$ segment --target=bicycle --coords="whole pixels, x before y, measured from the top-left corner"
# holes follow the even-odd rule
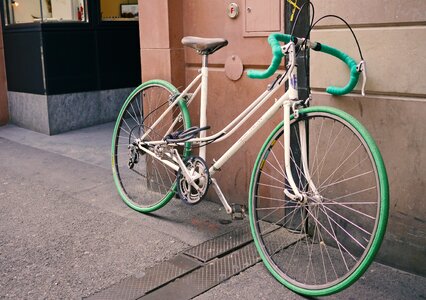
[[[126,100],[119,114],[114,130],[112,146],[112,165],[114,180],[120,196],[129,207],[146,214],[162,207],[176,195],[188,204],[196,204],[202,200],[211,184],[214,188],[227,213],[238,215],[246,213],[241,206],[229,204],[213,176],[257,131],[282,108],[284,115],[283,120],[267,137],[256,159],[250,181],[248,211],[251,230],[255,244],[266,267],[278,281],[295,292],[309,296],[321,296],[335,293],[351,285],[363,274],[372,261],[379,248],[385,232],[388,214],[388,182],[385,168],[380,152],[367,130],[349,114],[335,108],[322,106],[308,106],[312,97],[302,101],[298,98],[296,57],[299,48],[304,47],[330,54],[344,61],[350,69],[351,79],[345,87],[328,87],[327,92],[337,95],[349,93],[357,84],[360,72],[365,75],[364,61],[357,65],[354,59],[337,49],[307,39],[274,32],[268,39],[273,51],[272,63],[266,71],[250,70],[247,75],[252,78],[268,78],[276,72],[284,55],[289,57],[285,74],[279,74],[266,90],[237,117],[217,133],[207,136],[207,98],[208,56],[227,45],[226,39],[209,39],[194,37],[184,37],[181,43],[196,50],[202,57],[201,71],[181,93],[170,83],[160,80],[151,80],[137,87]],[[206,162],[206,145],[227,139],[274,95],[281,90],[287,81],[289,87],[246,132],[210,166]],[[192,127],[188,107],[200,92],[200,127]],[[194,156],[193,150],[198,148],[199,154]]]

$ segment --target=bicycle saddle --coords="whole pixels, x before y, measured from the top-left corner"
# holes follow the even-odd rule
[[[225,39],[221,38],[204,38],[189,36],[182,38],[182,44],[186,46],[190,47],[196,50],[200,54],[204,55],[208,55],[213,53],[221,48],[226,46],[229,42]]]

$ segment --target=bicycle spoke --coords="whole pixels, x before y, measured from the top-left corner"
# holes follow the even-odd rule
[[[301,205],[297,205],[293,206],[284,206],[272,207],[260,208],[256,208],[257,211],[267,210],[271,210],[272,209],[276,210],[282,208],[280,209],[289,208],[299,208],[300,206]]]
[[[319,245],[324,247],[327,254],[328,259],[335,275],[336,279],[338,279],[338,275],[335,267],[331,258],[330,253],[326,244],[326,243],[322,242],[324,243],[319,243],[321,244]],[[322,241],[325,239],[322,236],[321,232],[322,231],[318,230],[320,240]],[[325,266],[325,262],[324,260],[324,264]],[[320,249],[322,249],[321,246]]]
[[[272,176],[262,170],[261,171],[262,175],[265,175],[276,181],[280,183],[284,186],[288,186],[288,185],[284,183],[285,182],[279,180]]]
[[[350,147],[353,137],[353,135],[352,134],[347,142],[346,140],[346,145],[344,150],[340,152],[342,153],[341,154],[338,165],[339,165],[329,176],[328,178],[324,180],[323,184],[325,184],[329,179],[332,180],[336,171],[341,169],[340,168],[344,163],[344,159],[345,161],[348,159],[348,155],[346,153]],[[342,128],[343,130],[343,127]]]
[[[377,219],[375,218],[377,217],[371,216],[361,211],[354,208],[350,207],[346,205],[345,206],[345,202],[337,202],[331,199],[325,198],[322,199],[329,201],[331,205],[332,204],[336,204],[347,209],[357,213],[373,220]],[[329,205],[328,203],[324,203],[324,205]]]
[[[319,165],[318,151],[320,143],[319,142],[321,140],[321,136],[325,120],[325,119],[322,118],[321,121],[321,125],[319,131],[318,137],[318,141],[316,144],[315,149],[313,160],[313,164],[310,167],[311,170],[316,170],[316,166],[318,169]],[[313,176],[313,174],[310,175]]]
[[[351,256],[351,257],[355,262],[356,260],[356,258],[339,242],[331,224],[331,222],[329,216],[326,214],[327,219],[329,223],[332,233],[331,234],[324,225],[309,212],[309,209],[308,212],[312,217],[316,223],[317,224],[321,226],[325,231],[336,243],[340,252],[342,259],[345,265],[347,270],[349,271],[349,267],[348,266],[345,258],[344,257],[342,249]]]
[[[133,116],[129,113],[132,118],[136,123],[137,125],[141,125],[142,124],[138,122],[137,118],[137,114],[134,109],[133,104],[134,103],[130,103],[130,105],[134,114],[134,119]]]
[[[297,210],[292,210],[291,212],[285,215],[274,223],[267,222],[271,225],[267,228],[270,228],[274,226],[278,226],[279,223],[290,216],[290,215],[294,215],[294,212]],[[258,224],[261,221],[267,220],[265,219],[270,216],[280,208],[277,208],[275,209],[267,215],[257,221]],[[288,221],[281,226],[283,226],[287,225],[289,221]],[[290,218],[290,222],[292,220],[293,216]]]
[[[274,158],[274,159],[276,163],[280,168],[281,172],[280,173],[283,177],[285,176],[285,172],[283,167],[282,167],[275,154],[273,149],[271,149],[271,152],[270,152]],[[269,163],[269,159],[267,162]]]
[[[361,247],[365,250],[366,248],[366,246],[362,245],[358,240],[345,229],[337,222],[332,218],[329,219],[335,224],[344,232],[355,242]],[[325,213],[324,214],[328,215],[324,208],[321,210]],[[322,206],[318,206],[316,207],[320,207]]]
[[[301,221],[300,223],[301,224],[296,227],[296,230],[300,230],[301,230],[303,234],[307,235],[305,230],[304,225],[307,221],[308,214],[303,215],[303,211],[301,210],[299,211],[300,215]],[[291,255],[289,261],[290,262],[292,262],[296,253],[299,253],[298,249],[299,247],[303,243],[296,243]],[[290,273],[291,271],[293,266],[296,266],[297,269],[299,267],[295,265],[297,264],[293,264],[289,263],[290,266],[289,271]],[[300,225],[300,227],[300,229],[299,228]]]
[[[376,189],[376,186],[371,187],[367,188],[366,188],[359,191],[354,192],[347,194],[331,199],[326,198],[331,201],[334,201],[349,197],[362,193],[363,193]]]
[[[326,185],[325,186],[321,186],[321,191],[323,191],[327,188],[335,185],[338,184],[349,181],[350,180],[357,179],[361,177],[366,175],[373,174],[373,171],[368,171],[361,174],[356,175],[348,178],[343,179],[341,178],[334,182]]]
[[[266,187],[278,189],[283,190],[283,187],[281,186],[276,186],[269,184],[259,183],[260,186],[264,186]]]
[[[140,120],[139,124],[143,124],[143,120],[142,103],[142,95],[139,93],[138,93],[135,99],[136,99],[136,104],[139,111],[140,119]]]
[[[315,226],[312,240],[311,247],[309,247],[308,240],[307,238],[306,240],[306,244],[308,251],[309,262],[308,263],[305,278],[305,282],[307,282],[307,277],[309,273],[309,268],[311,265],[312,269],[311,271],[314,276],[314,281],[315,285],[317,283],[315,275],[315,269],[313,265],[312,255],[313,251],[313,247],[315,238],[315,232],[317,231],[317,227]],[[317,217],[318,215],[318,209],[317,211]]]
[[[330,145],[330,141],[331,139],[333,134],[334,134],[333,130],[334,130],[335,123],[333,121],[333,128],[330,134],[329,140],[328,147],[321,162],[320,161],[320,166],[321,168],[319,172],[318,177],[319,178],[325,165],[325,162],[326,158],[331,150],[333,146],[339,137],[342,131],[343,131],[343,127],[341,128],[339,132],[334,138],[332,143]],[[316,170],[315,170],[312,175],[313,176],[316,174]],[[318,183],[319,185],[319,182]]]
[[[340,168],[345,162],[349,160],[354,153],[361,147],[361,144],[359,144],[352,152],[349,156],[347,156],[345,160],[337,167],[336,168],[323,182],[324,183],[321,183],[319,187],[321,188],[325,182],[327,182],[328,179],[333,176],[338,169],[340,169]]]

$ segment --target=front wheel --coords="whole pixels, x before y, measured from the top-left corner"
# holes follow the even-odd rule
[[[291,190],[284,167],[284,135],[282,122],[269,136],[257,157],[251,179],[249,194],[249,212],[251,229],[255,243],[265,265],[277,280],[293,291],[308,296],[322,296],[335,293],[351,285],[362,275],[373,260],[381,244],[386,228],[388,213],[388,182],[383,160],[375,143],[364,127],[351,116],[339,110],[326,107],[313,107],[300,110],[298,119],[292,118],[290,127],[291,151],[291,171],[300,192],[305,196],[303,200],[290,200],[284,193],[284,189]],[[301,129],[306,131],[307,152],[301,151]],[[302,153],[307,153],[306,161],[308,171],[303,166]]]
[[[118,192],[125,203],[135,210],[146,213],[159,209],[172,199],[176,191],[176,172],[165,164],[137,147],[135,140],[142,138],[146,141],[162,141],[166,135],[176,131],[182,131],[190,127],[189,113],[185,101],[181,99],[176,106],[170,107],[178,94],[177,89],[167,82],[160,80],[153,80],[142,84],[132,92],[123,105],[116,122],[113,134],[111,151],[113,176]],[[180,155],[184,158],[190,154],[190,143],[186,143],[184,147],[178,149]],[[152,153],[155,149],[150,149]]]

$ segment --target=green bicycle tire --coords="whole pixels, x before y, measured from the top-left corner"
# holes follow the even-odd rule
[[[145,213],[149,213],[159,209],[165,205],[174,197],[176,189],[176,182],[174,182],[168,192],[160,199],[154,203],[146,205],[142,205],[132,200],[130,196],[128,195],[120,177],[120,173],[117,160],[117,154],[120,125],[129,105],[138,94],[153,87],[159,87],[164,89],[174,96],[179,94],[178,90],[170,83],[162,80],[152,80],[144,83],[137,87],[128,97],[124,103],[117,118],[114,129],[112,138],[111,155],[111,160],[114,182],[121,199],[131,208],[139,212]],[[191,128],[190,115],[186,103],[183,99],[178,102],[179,110],[181,113],[183,121],[183,129]],[[187,142],[183,150],[183,157],[185,158],[189,156],[191,152],[191,144]]]
[[[366,270],[373,260],[378,251],[384,236],[387,224],[389,205],[389,189],[387,175],[383,160],[378,148],[371,136],[364,127],[354,118],[348,114],[340,110],[329,107],[316,106],[299,110],[300,117],[318,114],[326,114],[331,117],[342,120],[351,126],[361,137],[370,154],[371,159],[374,163],[379,186],[378,191],[380,193],[378,199],[380,208],[377,211],[377,220],[375,224],[374,235],[370,240],[368,250],[363,254],[362,259],[342,280],[330,286],[315,288],[307,288],[300,284],[295,283],[292,279],[282,273],[276,265],[268,252],[261,236],[259,236],[259,231],[256,218],[257,218],[255,198],[256,185],[259,179],[261,170],[258,168],[266,162],[264,160],[271,150],[271,143],[276,135],[283,131],[283,121],[278,125],[267,138],[260,151],[255,162],[250,182],[249,197],[249,217],[251,230],[256,247],[266,267],[273,276],[282,284],[294,292],[307,296],[323,296],[336,293],[348,287],[356,281]],[[290,122],[296,122],[293,115]]]

